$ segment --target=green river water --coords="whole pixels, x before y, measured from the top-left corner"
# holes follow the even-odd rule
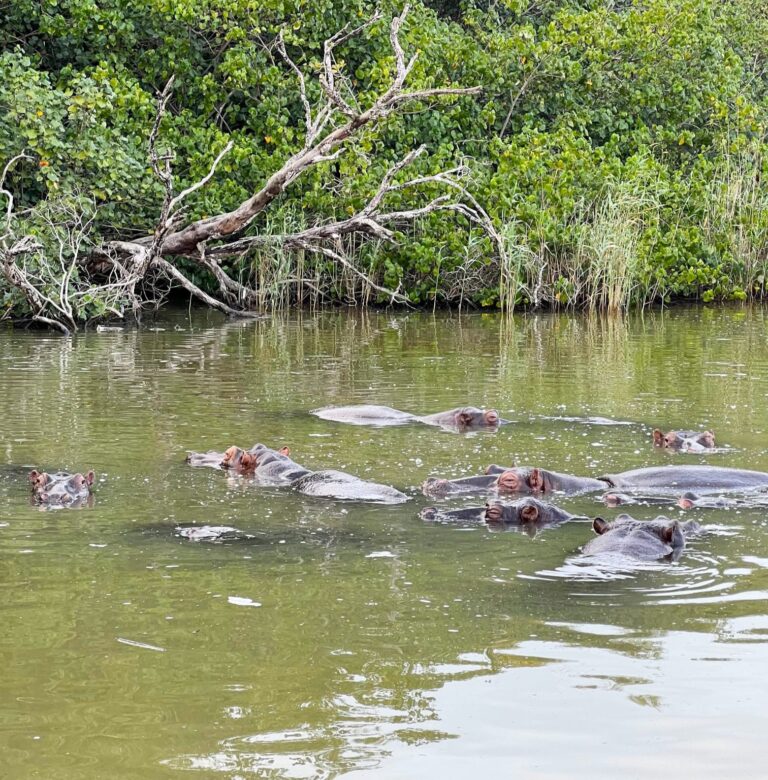
[[[764,309],[679,309],[608,320],[581,317],[332,312],[238,323],[175,311],[137,331],[88,333],[70,339],[38,332],[0,331],[0,616],[0,777],[87,780],[94,778],[473,778],[478,774],[534,778],[765,777],[768,716],[768,540],[765,510],[668,510],[703,522],[707,532],[690,543],[679,561],[621,571],[583,565],[576,556],[592,533],[587,521],[575,521],[536,535],[425,524],[417,513],[430,503],[417,488],[430,473],[453,477],[478,473],[490,462],[538,465],[570,473],[595,476],[638,466],[693,462],[768,470],[768,314]],[[338,468],[403,489],[412,499],[399,507],[319,500],[184,464],[185,452],[257,443],[291,446],[294,459],[311,468]],[[494,432],[459,434],[419,424],[377,429],[329,423],[308,415],[313,407],[372,402],[422,414],[467,404],[493,407],[513,422]],[[97,472],[93,506],[47,512],[30,504],[25,473],[32,467]],[[701,457],[653,450],[650,434],[655,427],[713,429],[726,450]],[[255,535],[248,543],[198,544],[173,535],[178,523],[229,524]],[[560,501],[571,512],[615,517],[594,495]],[[655,517],[656,507],[630,507],[636,517]]]

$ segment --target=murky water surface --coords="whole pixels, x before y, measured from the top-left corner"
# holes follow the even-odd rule
[[[579,520],[535,536],[424,524],[417,514],[428,502],[416,488],[429,474],[459,476],[480,472],[488,463],[518,463],[595,476],[643,465],[700,462],[768,470],[768,350],[765,311],[736,309],[659,312],[622,321],[548,316],[526,317],[332,313],[236,324],[178,313],[143,331],[89,333],[70,340],[42,333],[0,332],[0,585],[3,591],[0,642],[0,776],[12,778],[320,778],[346,775],[387,778],[548,777],[764,777],[768,694],[768,542],[765,510],[693,510],[708,532],[691,542],[679,561],[621,570],[580,565],[577,551],[591,536],[590,524]],[[394,508],[318,500],[184,465],[185,452],[260,442],[291,445],[294,459],[310,467],[340,468],[406,490],[412,500]],[[495,433],[457,434],[421,425],[376,429],[326,423],[307,414],[317,406],[365,402],[425,413],[465,404],[493,406],[514,422]],[[95,499],[91,508],[45,511],[29,504],[25,475],[30,467],[97,471]],[[649,437],[654,427],[712,428],[727,451],[702,457],[653,450]],[[179,539],[172,531],[177,524],[228,524],[254,534],[248,543],[206,544]],[[561,500],[573,512],[614,517],[593,495]],[[654,517],[657,507],[630,507],[638,518]]]

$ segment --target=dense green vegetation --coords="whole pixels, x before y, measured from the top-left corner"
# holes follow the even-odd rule
[[[409,89],[482,85],[483,93],[417,102],[363,130],[337,159],[309,168],[247,228],[250,234],[282,233],[355,214],[371,197],[388,168],[422,143],[428,150],[409,169],[410,178],[466,164],[470,170],[462,183],[488,213],[506,248],[502,254],[479,225],[454,212],[436,211],[400,228],[397,245],[350,238],[346,248],[370,278],[420,304],[466,301],[489,306],[544,304],[611,308],[681,297],[714,300],[765,294],[768,259],[768,195],[760,180],[766,169],[768,106],[768,11],[762,0],[509,0],[473,2],[432,0],[414,4],[400,34],[405,54],[420,53],[408,82]],[[295,74],[273,45],[281,29],[290,55],[307,75],[308,102],[318,106],[323,96],[313,76],[320,71],[324,40],[348,23],[360,24],[375,8],[361,0],[16,0],[5,4],[0,23],[0,156],[3,164],[25,151],[8,172],[4,186],[15,202],[4,234],[0,303],[5,316],[21,317],[32,306],[9,272],[11,238],[32,235],[42,249],[26,258],[28,276],[41,289],[58,290],[66,268],[73,322],[121,310],[121,303],[92,290],[93,251],[107,241],[153,234],[163,204],[163,187],[150,164],[147,147],[159,92],[172,74],[176,82],[160,130],[161,148],[172,147],[177,189],[201,179],[229,140],[234,144],[210,181],[187,200],[185,218],[194,219],[235,209],[303,144],[304,116]],[[228,270],[256,290],[252,305],[284,304],[308,300],[387,299],[328,256],[262,244],[224,261]],[[383,3],[384,18],[341,47],[336,57],[362,102],[385,90],[395,65],[387,26],[401,6]],[[183,257],[172,261],[198,285],[216,291],[213,275]],[[410,206],[405,192],[388,195],[395,209]]]

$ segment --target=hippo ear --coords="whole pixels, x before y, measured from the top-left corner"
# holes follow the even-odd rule
[[[85,483],[90,486],[92,485],[95,479],[95,474],[93,470],[89,470],[85,476]]]
[[[34,469],[29,472],[28,478],[31,483],[35,483],[39,476],[40,476],[40,472],[36,469]]]
[[[540,513],[538,507],[532,504],[526,504],[520,511],[520,516],[523,522],[528,523],[535,523],[539,519]]]
[[[665,446],[665,436],[660,429],[653,429],[653,440],[654,446],[661,447]]]
[[[286,456],[290,456],[291,451],[289,447],[288,446],[284,446],[277,452],[282,455]]]
[[[539,468],[533,468],[530,473],[528,480],[529,485],[532,490],[544,492],[544,482],[543,477]]]
[[[601,535],[606,532],[609,528],[609,523],[601,517],[596,517],[593,521],[592,526],[593,530],[596,534]]]

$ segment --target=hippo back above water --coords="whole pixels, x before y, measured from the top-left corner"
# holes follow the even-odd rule
[[[293,488],[306,495],[346,500],[351,500],[387,504],[399,504],[409,500],[406,495],[390,486],[367,481],[345,472],[329,469],[309,473],[290,483]]]
[[[676,492],[692,490],[698,493],[745,490],[768,487],[768,473],[741,469],[700,465],[684,465],[641,468],[623,472],[613,475],[606,475],[599,478],[614,488],[627,489],[650,489],[661,492]]]

